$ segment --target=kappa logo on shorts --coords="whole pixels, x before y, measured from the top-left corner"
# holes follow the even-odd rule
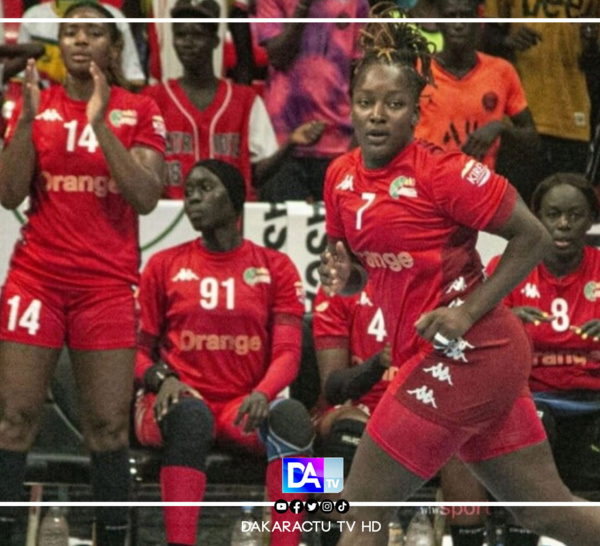
[[[471,349],[476,348],[461,337],[458,338],[453,340],[449,340],[447,346],[443,349],[443,353],[445,356],[454,360],[461,360],[464,362],[469,362],[464,354],[467,349]]]
[[[412,390],[407,390],[406,392],[411,395],[415,397],[419,401],[426,405],[432,405],[436,410],[437,407],[434,395],[434,390],[428,388],[425,384],[419,388]]]
[[[447,290],[446,293],[447,294],[451,293],[453,291],[462,292],[466,290],[467,286],[464,276],[461,276],[456,279],[455,279]]]
[[[449,385],[454,386],[452,380],[449,367],[441,362],[440,361],[437,365],[426,368],[423,369],[423,372],[431,374],[433,377],[441,382],[447,382]]]

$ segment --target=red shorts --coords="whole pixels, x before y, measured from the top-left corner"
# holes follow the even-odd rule
[[[227,447],[237,447],[258,455],[266,452],[264,445],[260,440],[256,431],[247,434],[243,432],[242,425],[236,427],[233,423],[237,415],[240,406],[246,395],[229,401],[217,403],[204,400],[212,414],[215,421],[215,427],[213,433],[213,437],[218,444]],[[163,442],[162,434],[154,415],[154,403],[157,395],[150,393],[144,394],[140,391],[136,400],[135,411],[135,431],[138,441],[143,445],[153,447],[160,447]]]
[[[539,443],[547,437],[531,396],[526,396],[518,398],[509,412],[503,416],[477,425],[451,427],[435,423],[412,412],[391,394],[386,393],[367,425],[367,432],[371,437],[383,450],[413,473],[427,480],[431,479],[455,453],[465,463],[472,463],[491,459]]]
[[[71,349],[86,351],[131,348],[136,347],[137,315],[134,291],[131,286],[106,287],[94,289],[75,289],[41,283],[23,274],[10,271],[0,297],[0,339],[5,341],[59,349],[66,343]]]

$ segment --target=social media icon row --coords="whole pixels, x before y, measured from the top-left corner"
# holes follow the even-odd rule
[[[346,500],[340,499],[334,503],[335,502],[329,500],[317,501],[308,501],[304,502],[297,499],[288,502],[284,500],[279,500],[274,504],[275,511],[282,514],[289,510],[297,515],[304,510],[310,514],[317,512],[320,509],[322,513],[327,514],[333,512],[334,509],[341,514],[348,512],[350,505]]]

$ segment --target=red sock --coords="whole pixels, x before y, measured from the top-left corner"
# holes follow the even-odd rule
[[[271,528],[273,529],[278,522],[280,528],[283,529],[283,522],[289,522],[289,531],[283,531],[274,530],[271,534],[271,546],[295,546],[299,544],[301,537],[301,530],[291,531],[296,523],[301,523],[304,521],[305,511],[295,514],[289,510],[283,514],[277,513],[273,508],[271,511]],[[270,462],[267,467],[266,476],[266,484],[269,501],[274,502],[281,499],[288,501],[296,499],[305,502],[308,498],[308,494],[298,493],[282,493],[282,459],[277,459]]]
[[[200,502],[204,497],[206,482],[206,474],[190,467],[174,466],[161,467],[160,475],[161,489],[163,502]],[[164,508],[164,513],[167,539],[168,543],[195,545],[196,541],[197,524],[200,512],[200,507],[185,507],[172,506]]]

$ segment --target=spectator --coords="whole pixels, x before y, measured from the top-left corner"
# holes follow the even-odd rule
[[[345,298],[338,295],[327,297],[319,286],[313,306],[313,331],[317,360],[319,368],[322,398],[317,423],[317,434],[320,454],[325,457],[342,457],[344,461],[344,473],[346,478],[368,419],[398,368],[391,366],[389,347],[386,343],[387,333],[381,309],[373,305],[371,291],[368,283],[364,290],[352,297]],[[321,542],[323,546],[334,544],[339,536],[339,529],[332,529],[326,534],[322,533]]]
[[[535,23],[533,19],[531,23],[487,24],[485,28],[484,44],[489,53],[501,55],[513,61],[519,73],[534,121],[541,138],[542,152],[541,163],[529,154],[519,154],[518,148],[507,154],[507,160],[516,159],[519,165],[528,164],[532,166],[527,174],[532,176],[536,183],[551,173],[560,172],[584,172],[590,138],[590,100],[586,84],[586,76],[581,64],[582,58],[588,58],[588,51],[593,48],[597,49],[597,38],[591,39],[582,31],[585,27],[575,22],[571,24]],[[578,3],[559,3],[555,4],[528,2],[521,3],[510,0],[486,0],[486,17],[527,18],[554,17],[573,18],[598,16],[600,3],[595,0]],[[592,70],[597,71],[598,61],[588,64]],[[560,93],[548,92],[554,89],[561,89]]]
[[[526,383],[532,354],[523,328],[500,302],[543,257],[551,241],[546,231],[523,204],[506,180],[460,153],[443,153],[413,138],[420,96],[429,74],[428,43],[405,23],[388,24],[374,20],[366,26],[363,42],[365,56],[355,69],[352,82],[352,118],[359,147],[336,160],[328,170],[325,192],[328,251],[323,254],[320,275],[325,290],[349,295],[362,289],[369,275],[375,303],[381,306],[392,340],[392,360],[400,370],[377,406],[356,453],[344,491],[346,501],[405,501],[457,453],[499,501],[571,501],[575,499],[560,480]],[[563,510],[510,507],[524,524],[564,541],[593,546],[600,531],[600,517],[593,509],[578,507],[565,516]],[[484,282],[480,258],[474,249],[478,231],[484,229],[509,239],[507,249],[497,271]],[[389,507],[351,507],[345,518],[350,523],[376,520],[385,525],[390,514]],[[382,544],[377,534],[363,533],[343,533],[340,544]],[[422,73],[414,69],[419,59]]]
[[[306,454],[311,450],[313,431],[307,410],[298,401],[277,398],[278,394],[294,380],[300,365],[303,292],[299,275],[288,256],[244,240],[237,226],[245,198],[245,182],[239,170],[224,161],[210,159],[198,162],[186,177],[184,208],[194,228],[202,233],[201,238],[154,255],[143,272],[140,294],[142,331],[135,376],[145,385],[136,405],[136,430],[138,438],[145,445],[163,445],[163,458],[160,478],[163,502],[195,502],[203,500],[206,480],[205,459],[213,441],[255,454],[265,453],[268,460],[266,484],[269,501],[303,497],[282,493],[282,457]],[[169,507],[165,511],[168,544],[195,545],[199,508]],[[300,532],[272,532],[271,545],[298,544]],[[272,522],[301,521],[303,516],[290,512],[281,515],[272,510]]]
[[[137,329],[133,287],[139,282],[138,214],[147,214],[156,206],[162,187],[164,125],[157,106],[148,97],[139,97],[115,86],[114,64],[119,63],[120,37],[116,24],[85,22],[90,18],[111,18],[104,6],[74,3],[63,15],[70,20],[59,25],[58,42],[67,72],[64,86],[54,86],[40,93],[34,59],[28,62],[22,101],[16,108],[7,133],[7,145],[2,153],[0,175],[0,203],[11,210],[30,197],[28,220],[15,247],[0,304],[0,503],[20,502],[27,454],[40,426],[47,389],[62,346],[68,344],[79,395],[82,433],[91,455],[91,479],[94,502],[128,501],[129,486],[128,431]],[[97,546],[124,545],[128,515],[120,507],[97,508]],[[8,544],[15,511],[5,505],[0,514],[0,543]]]
[[[257,4],[257,16],[263,18],[331,18],[330,23],[261,23],[255,25],[259,41],[266,48],[270,62],[265,93],[265,101],[279,141],[283,145],[295,128],[308,121],[321,121],[322,135],[312,146],[297,148],[284,163],[276,175],[262,185],[260,193],[261,200],[271,201],[302,200],[314,201],[322,199],[325,172],[332,159],[350,148],[352,137],[348,83],[353,60],[358,56],[357,42],[361,25],[347,22],[343,19],[351,17],[366,17],[368,13],[367,0],[352,0],[342,3],[331,0],[259,0]]]
[[[256,186],[298,145],[311,143],[311,136],[319,128],[312,124],[307,124],[292,133],[287,143],[279,150],[274,131],[262,100],[250,87],[237,85],[227,80],[214,76],[212,52],[218,42],[217,25],[213,23],[185,22],[175,24],[173,31],[173,47],[184,69],[184,75],[177,80],[172,80],[146,89],[145,93],[154,98],[161,107],[167,126],[168,146],[167,150],[168,180],[165,196],[169,198],[182,199],[184,195],[183,183],[192,166],[201,159],[218,158],[237,166],[243,174],[246,181],[248,201],[257,201]],[[214,0],[204,0],[192,7],[188,6],[188,0],[179,0],[173,11],[173,17],[217,18],[219,6]]]
[[[448,151],[460,150],[494,169],[500,138],[510,138],[521,146],[536,151],[537,138],[534,124],[516,71],[508,61],[476,52],[476,44],[479,25],[470,23],[438,23],[438,27],[444,38],[445,48],[433,58],[431,65],[434,83],[427,86],[422,95],[420,119],[414,135],[433,143]],[[439,0],[438,9],[442,18],[477,18],[477,5],[475,0]],[[508,116],[513,124],[504,123],[503,116]]]
[[[18,39],[19,43],[37,42],[43,44],[46,54],[36,63],[42,79],[49,83],[63,83],[66,76],[66,71],[58,46],[59,22],[53,22],[35,23],[33,19],[45,18],[50,19],[63,17],[66,9],[75,2],[60,0],[54,0],[33,6],[25,11],[22,22],[20,26]],[[128,23],[124,21],[116,24],[122,36],[122,46],[121,64],[122,74],[126,81],[133,86],[140,86],[144,85],[146,78],[141,66],[138,53]],[[106,5],[105,8],[112,18],[124,18],[120,11],[111,5]],[[89,4],[95,4],[95,0],[89,0]]]
[[[250,25],[246,23],[234,23],[228,24],[224,21],[218,25],[217,33],[219,40],[213,51],[213,66],[216,78],[225,77],[224,48],[227,32],[230,31],[237,63],[232,72],[234,82],[247,85],[251,84],[254,65],[252,51],[252,43]],[[149,46],[151,82],[155,82],[179,78],[183,72],[183,68],[172,48],[173,39],[172,32],[172,25],[161,23],[149,23]],[[151,0],[151,17],[170,17],[173,10],[177,4],[180,14],[187,6],[194,12],[200,2],[195,0]],[[246,0],[239,0],[230,7],[230,3],[226,0],[216,0],[218,8],[217,17],[243,18],[248,16],[248,8]],[[181,14],[177,17],[186,17]]]

